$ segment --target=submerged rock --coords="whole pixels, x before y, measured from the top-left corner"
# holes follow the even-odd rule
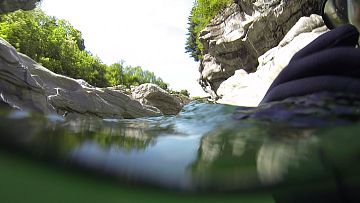
[[[204,55],[200,67],[201,77],[199,81],[205,91],[211,94],[214,99],[218,97],[217,92],[222,82],[234,75],[235,71],[241,69],[248,73],[255,72],[258,65],[258,58],[267,51],[278,45],[285,35],[298,20],[303,16],[307,16],[314,13],[320,13],[322,1],[312,0],[300,0],[296,1],[286,0],[273,0],[267,1],[241,0],[226,9],[212,20],[208,26],[200,33],[200,40],[204,47]]]

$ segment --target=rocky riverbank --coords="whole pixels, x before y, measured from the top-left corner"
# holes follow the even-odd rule
[[[216,16],[200,34],[200,40],[204,47],[203,58],[200,65],[201,76],[199,80],[200,84],[206,92],[210,93],[213,99],[220,103],[244,106],[257,106],[277,74],[284,68],[295,53],[318,36],[327,31],[320,16],[321,1],[313,0],[302,0],[296,1],[284,0],[258,1],[250,0],[240,0],[235,2]],[[57,113],[61,115],[76,114],[92,115],[104,118],[134,118],[150,116],[169,115],[177,114],[190,99],[177,95],[172,95],[155,85],[145,84],[127,91],[115,87],[103,88],[96,88],[81,80],[77,80],[53,73],[23,54],[17,52],[9,43],[0,38],[0,102],[7,104],[15,108],[36,111],[44,113]],[[37,0],[19,1],[13,1],[1,0],[0,5],[0,13],[5,13],[20,9],[28,10],[34,8]]]
[[[183,99],[178,96],[172,95],[153,84],[145,84],[134,88],[131,94],[115,88],[97,88],[92,86],[81,80],[77,80],[51,72],[28,57],[16,51],[15,48],[5,41],[0,38],[0,91],[1,95],[0,100],[15,108],[40,112],[45,114],[52,113],[57,113],[61,115],[76,114],[82,114],[91,115],[103,118],[133,118],[177,114],[181,109],[189,100]]]
[[[181,110],[184,105],[190,102],[190,99],[180,95],[172,95],[156,85],[150,84],[144,84],[138,87],[134,87],[130,92],[116,87],[102,88],[93,87],[86,82],[80,79],[74,79],[54,73],[37,63],[26,55],[17,52],[14,47],[4,40],[0,38],[0,104],[22,110],[34,111],[46,114],[56,113],[65,116],[71,114],[78,114],[95,116],[103,118],[134,118],[165,115],[175,115]],[[11,12],[21,9],[26,10],[34,9],[39,0],[0,0],[0,14]]]
[[[240,0],[230,6],[216,16],[204,30],[200,33],[200,39],[204,47],[203,58],[200,64],[201,77],[199,78],[199,82],[203,89],[211,95],[217,102],[235,105],[246,106],[257,106],[275,77],[284,68],[295,53],[318,36],[327,31],[320,16],[316,15],[320,13],[321,6],[322,2],[315,0],[301,0],[297,1],[285,0],[258,1],[248,0]]]

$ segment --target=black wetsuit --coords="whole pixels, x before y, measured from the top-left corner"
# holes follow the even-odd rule
[[[274,101],[279,101],[290,97],[301,96],[323,91],[334,92],[348,92],[360,94],[360,49],[355,48],[358,43],[359,33],[355,27],[351,25],[343,25],[328,32],[322,35],[294,55],[287,67],[285,67],[274,81],[267,92],[261,103],[266,103]]]

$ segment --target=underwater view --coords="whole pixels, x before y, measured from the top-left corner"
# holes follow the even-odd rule
[[[5,164],[12,164],[12,172],[21,165],[19,160],[24,159],[57,170],[81,176],[86,179],[108,180],[113,192],[120,193],[126,188],[142,188],[146,191],[157,190],[158,194],[167,194],[166,201],[177,201],[179,196],[204,197],[217,201],[212,195],[220,195],[223,203],[228,196],[232,202],[245,197],[250,198],[247,202],[348,202],[357,202],[359,198],[358,190],[360,185],[360,144],[359,139],[360,97],[342,94],[319,93],[303,97],[287,99],[280,102],[274,102],[255,108],[247,108],[218,104],[212,104],[193,102],[184,107],[178,115],[135,119],[102,119],[94,117],[69,116],[64,118],[56,115],[43,116],[33,113],[2,108],[0,127],[1,159],[0,174],[1,180],[21,178],[24,174],[13,177],[6,175],[6,171],[11,169]],[[10,153],[22,158],[12,159],[14,163],[6,163],[6,157]],[[11,189],[3,184],[1,190],[6,191]],[[65,189],[71,190],[77,188],[76,184]],[[134,195],[143,198],[135,189]],[[25,188],[29,182],[21,184]],[[37,196],[43,195],[40,189]],[[160,201],[155,198],[147,201]],[[7,191],[1,198],[6,198]],[[11,196],[12,202],[17,199]],[[99,196],[102,190],[97,190]]]

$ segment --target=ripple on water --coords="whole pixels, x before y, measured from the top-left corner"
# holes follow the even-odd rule
[[[326,180],[342,181],[348,187],[358,187],[360,182],[358,176],[360,148],[359,102],[352,101],[352,96],[320,94],[263,105],[257,108],[247,108],[216,104],[190,103],[177,116],[169,116],[128,120],[88,118],[66,119],[55,117],[45,117],[27,112],[14,112],[2,113],[0,124],[0,138],[2,145],[12,149],[20,149],[39,158],[50,159],[58,164],[81,168],[131,182],[145,183],[168,188],[175,188],[183,190],[249,190],[298,185]],[[345,182],[350,179],[355,181]]]

